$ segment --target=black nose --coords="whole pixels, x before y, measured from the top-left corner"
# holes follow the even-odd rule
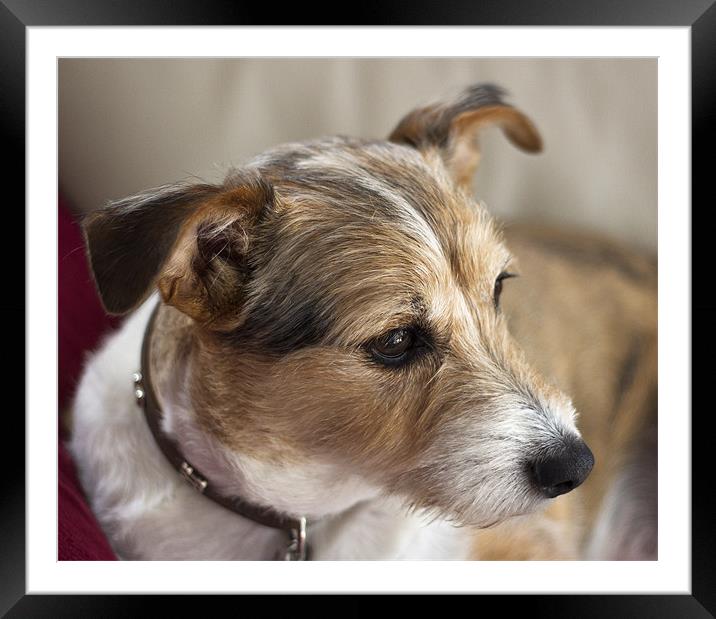
[[[594,464],[594,458],[590,448],[579,438],[569,438],[563,443],[557,452],[533,462],[531,466],[534,482],[542,493],[551,498],[567,493],[580,485],[587,477],[591,471]]]

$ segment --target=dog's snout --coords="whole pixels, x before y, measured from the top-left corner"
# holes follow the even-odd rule
[[[558,496],[569,492],[583,483],[591,471],[594,464],[594,457],[591,451],[583,440],[577,438],[566,440],[558,452],[554,453],[547,457],[536,460],[531,465],[531,469],[535,483],[541,492],[551,499]]]

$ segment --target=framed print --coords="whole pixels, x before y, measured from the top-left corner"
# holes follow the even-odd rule
[[[476,593],[498,595],[500,607],[572,616],[709,616],[715,609],[707,414],[691,403],[709,368],[692,361],[691,333],[697,346],[711,343],[715,305],[708,283],[692,273],[709,260],[695,250],[707,227],[688,202],[704,186],[706,164],[697,147],[710,137],[716,9],[707,2],[611,8],[597,15],[586,3],[542,8],[536,13],[520,2],[475,8],[458,2],[439,9],[406,11],[389,3],[376,15],[358,10],[355,26],[315,25],[332,20],[301,13],[305,26],[263,26],[264,15],[221,4],[178,3],[173,11],[132,3],[1,4],[4,123],[13,201],[25,204],[25,286],[10,286],[3,316],[26,327],[25,424],[15,415],[6,430],[25,451],[13,456],[3,501],[2,610],[11,616],[129,613],[143,603],[135,594]],[[69,439],[62,412],[95,392],[81,385],[89,351],[111,346],[104,333],[122,328],[115,318],[139,306],[157,285],[166,303],[200,327],[182,353],[212,370],[191,380],[205,413],[182,446],[178,438],[189,421],[171,409],[161,383],[163,366],[146,340],[136,368],[126,367],[132,406],[187,494],[185,515],[211,500],[264,527],[283,530],[245,552],[243,539],[262,539],[255,528],[234,531],[227,511],[203,521],[185,517],[189,550],[153,533],[167,522],[144,507],[153,500],[149,487],[119,510],[104,477],[90,488],[104,462]],[[449,513],[459,524],[479,527],[498,524],[457,554],[423,554],[417,542],[390,554],[390,542],[345,553],[338,522],[385,487],[418,507]],[[450,265],[470,280],[490,266],[481,292],[433,300],[442,263],[425,249],[447,243],[438,231],[464,223],[454,212],[443,227],[431,203],[456,205],[475,183],[478,196],[501,222],[518,271],[486,223],[478,235],[485,250],[454,245]],[[601,278],[581,238],[564,250],[551,235],[521,250],[519,226],[511,221],[558,221],[569,228],[589,230],[654,256],[651,262],[600,249],[600,260],[617,257],[619,282],[611,274]],[[533,502],[602,484],[600,503],[514,533],[512,549],[489,539],[503,522],[522,522]],[[572,345],[585,366],[579,374],[561,369],[575,364],[536,365],[578,404],[545,385],[501,337],[486,335],[502,327],[504,311],[519,341],[554,354]],[[520,437],[525,400],[501,407],[510,388],[490,397],[468,397],[468,375],[493,377],[489,394],[509,382],[531,396],[560,445],[534,447],[533,424]],[[614,526],[604,498],[630,496],[638,523],[610,544],[599,541],[600,527]],[[532,311],[521,323],[515,294],[533,274],[556,299],[549,309]],[[612,402],[615,410],[643,400],[643,422],[621,422],[617,414],[590,430],[590,398]],[[289,203],[307,218],[303,233],[314,240],[297,252],[280,227],[266,233]],[[465,489],[464,461],[486,462],[480,499],[459,503]],[[392,268],[401,305],[386,297],[374,314],[378,286],[365,274]],[[604,301],[604,331],[559,332]],[[337,476],[320,454],[345,453],[357,476]],[[142,469],[120,457],[117,487],[126,492]],[[649,492],[632,479],[630,464],[646,448]],[[305,206],[323,199],[342,224],[333,228]],[[320,480],[337,507],[321,512],[310,489]],[[142,440],[123,437],[124,425],[112,438],[142,462]],[[340,138],[309,141],[333,133],[369,139],[389,135],[394,148]],[[87,441],[104,403],[84,400]],[[170,315],[143,310],[152,329],[171,329]],[[292,401],[292,415],[261,418],[278,401]],[[342,274],[320,290],[316,282],[325,256],[326,269]],[[281,490],[263,495],[256,480],[275,475]],[[623,471],[608,480],[604,463],[624,457]],[[412,286],[396,255],[424,274]],[[600,376],[599,360],[614,358],[621,372]],[[623,327],[632,311],[653,333]],[[240,392],[244,411],[240,428],[231,415]],[[502,479],[530,488],[500,495]],[[241,387],[241,367],[264,367]],[[171,203],[173,220],[153,220],[160,207]],[[210,554],[199,552],[207,539],[226,539]],[[361,269],[341,270],[361,248]],[[218,470],[239,451],[244,457],[234,469]],[[277,290],[262,300],[258,277]],[[107,220],[88,212],[109,201]],[[367,539],[379,538],[388,521],[376,524]],[[239,312],[236,289],[251,290]],[[369,240],[346,232],[376,228]],[[239,497],[232,475],[252,491]],[[486,438],[500,435],[500,455]],[[82,317],[66,328],[69,309]],[[589,438],[614,433],[622,442]],[[305,501],[289,518],[290,501]]]

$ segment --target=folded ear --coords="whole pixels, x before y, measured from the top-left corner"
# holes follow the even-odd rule
[[[248,274],[247,262],[253,229],[264,211],[274,203],[273,188],[256,174],[235,173],[222,185],[196,184],[180,184],[165,186],[112,203],[86,217],[83,224],[91,268],[104,306],[109,313],[122,314],[133,309],[146,299],[157,285],[164,301],[207,326],[219,329],[228,329],[235,325],[241,310],[242,293]]]
[[[414,110],[401,120],[389,137],[390,141],[409,145],[424,151],[436,149],[442,157],[456,182],[460,185],[468,184],[475,172],[480,160],[478,134],[483,128],[495,125],[499,126],[514,145],[527,152],[539,152],[542,148],[542,141],[538,131],[531,121],[521,112],[503,101],[504,91],[495,85],[487,84],[478,84],[470,87],[453,101],[435,104]]]

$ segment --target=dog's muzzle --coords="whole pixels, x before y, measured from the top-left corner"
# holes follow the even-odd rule
[[[594,464],[594,457],[591,451],[584,441],[576,437],[569,437],[563,441],[558,450],[543,458],[538,459],[531,463],[530,468],[532,474],[533,482],[542,494],[549,498],[553,498],[571,491],[583,483],[590,473]]]

